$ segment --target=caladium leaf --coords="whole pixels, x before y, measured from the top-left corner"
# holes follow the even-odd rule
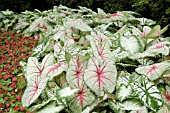
[[[112,60],[108,60],[104,61],[104,63],[103,64],[99,64],[99,63],[95,58],[91,58],[88,63],[88,67],[85,71],[84,79],[85,83],[89,86],[91,90],[95,92],[96,94],[100,96],[104,95],[103,89],[104,91],[104,89],[108,91],[109,92],[113,92],[115,88],[117,73],[116,66],[114,65]]]
[[[168,47],[170,44],[170,42],[159,42],[154,45],[150,47],[146,50],[146,52],[159,54],[168,55],[169,53],[169,47]]]
[[[136,72],[140,74],[142,74],[146,76],[151,80],[152,80],[152,81],[157,79],[161,76],[162,76],[163,73],[168,69],[169,69],[170,65],[168,64],[170,63],[164,62],[160,63],[156,63],[152,65],[140,67],[135,69]]]
[[[84,83],[81,88],[80,86],[80,91],[73,96],[72,100],[71,100],[69,105],[71,110],[73,111],[71,112],[77,113],[81,113],[81,112],[84,108],[86,106],[91,104],[94,100],[95,99],[93,94],[92,93]]]
[[[161,29],[160,25],[155,25],[157,26],[154,26],[152,30],[145,36],[148,38],[157,38],[167,30],[169,25],[168,25],[161,30]]]
[[[69,67],[67,71],[66,77],[68,82],[71,87],[76,88],[80,88],[78,87],[82,86],[83,82],[83,77],[85,69],[86,69],[87,61],[85,61],[79,56],[75,59],[71,59],[71,61],[69,63]]]
[[[58,97],[62,98],[65,97],[63,98],[71,96],[78,92],[80,90],[78,89],[71,89],[70,87],[66,87],[62,89],[59,89],[57,92],[57,96],[60,96]]]
[[[125,85],[121,85],[116,91],[116,97],[121,101],[122,101],[127,98],[132,94],[132,89],[130,85],[126,86]]]
[[[110,48],[109,42],[106,36],[100,33],[100,36],[95,35],[93,34],[91,38],[90,44],[91,44],[94,55],[98,60],[102,62],[103,61],[109,58],[111,53]]]
[[[146,36],[151,30],[152,29],[148,26],[144,26],[143,28],[143,32],[142,32],[137,28],[133,27],[132,32],[134,35],[143,36],[141,37],[146,37]]]
[[[48,67],[49,68],[45,71],[46,75],[47,76],[51,78],[49,79],[51,79],[56,76],[60,74],[61,72],[66,71],[68,67],[66,63],[62,62],[58,62],[58,63],[52,65]]]
[[[144,106],[142,107],[140,107],[142,108],[138,110],[134,110],[129,113],[148,113],[148,111],[146,107]]]
[[[37,75],[33,76],[28,82],[27,87],[22,97],[22,106],[28,106],[34,102],[39,96],[42,92],[45,87],[47,82],[49,78],[48,77],[44,77]]]
[[[43,58],[42,63],[43,64],[39,64],[38,61],[39,60],[35,57],[29,57],[27,65],[27,69],[26,73],[27,77],[26,75],[28,81],[30,81],[28,80],[34,76],[38,75],[39,76],[43,76],[46,74],[42,72],[46,69],[47,69],[48,66],[52,65],[54,61],[54,57],[53,54],[50,53],[48,54]]]
[[[32,23],[29,28],[30,32],[34,32],[40,30],[38,29],[41,25],[42,27],[42,19],[44,18],[40,17],[33,22]]]
[[[141,83],[137,83],[133,82],[132,85],[131,83],[132,87],[136,93],[143,104],[152,110],[156,112],[157,111],[158,111],[160,107],[162,107],[164,103],[160,92],[154,84],[154,83],[149,80],[146,76],[142,76],[142,83],[140,84]]]
[[[136,60],[134,59],[143,59],[147,57],[155,57],[156,55],[157,54],[146,52],[142,52],[144,53],[137,53],[129,55],[128,58]]]
[[[120,39],[120,43],[121,47],[130,53],[133,53],[142,52],[143,48],[138,38],[136,37],[138,36],[133,36],[127,37],[121,36]]]
[[[47,105],[43,108],[42,109],[37,111],[37,113],[48,113],[46,112],[51,113],[58,113],[66,107],[63,105],[58,105],[57,107],[55,102],[51,102],[51,103]]]
[[[85,22],[84,23],[82,19],[68,19],[68,20],[65,24],[67,25],[65,26],[75,27],[75,28],[80,30],[83,31],[91,31],[92,30]]]
[[[134,110],[140,110],[142,107],[141,103],[138,102],[140,101],[134,100],[127,100],[122,103],[119,103],[120,109],[123,110],[129,110],[127,111]]]
[[[121,13],[114,13],[110,15],[110,19],[115,21],[119,20],[118,21],[126,19],[125,18],[125,16]]]

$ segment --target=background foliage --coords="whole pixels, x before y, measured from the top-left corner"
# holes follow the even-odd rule
[[[13,11],[16,12],[21,12],[27,10],[35,10],[33,9],[45,10],[50,9],[55,5],[59,6],[57,5],[61,4],[68,7],[73,8],[78,8],[78,6],[84,6],[96,11],[96,8],[100,8],[99,7],[105,11],[106,12],[125,11],[130,10],[128,11],[133,11],[137,12],[143,16],[141,17],[144,17],[152,19],[156,21],[157,21],[158,24],[162,24],[160,25],[163,26],[167,25],[170,20],[170,8],[168,5],[169,2],[170,4],[170,0],[35,0],[0,0],[0,11],[8,9]],[[165,33],[169,36],[170,32]],[[8,5],[5,4],[8,3]]]

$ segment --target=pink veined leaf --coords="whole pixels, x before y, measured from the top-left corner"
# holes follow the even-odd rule
[[[27,87],[22,97],[22,106],[28,106],[32,104],[39,96],[42,92],[45,87],[47,82],[49,78],[47,77],[43,77],[36,75],[37,76],[33,76],[28,82]]]
[[[115,88],[115,85],[117,74],[116,66],[113,64],[112,60],[108,60],[104,61],[104,62],[101,66],[100,64],[95,58],[91,58],[88,63],[88,67],[85,71],[84,78],[85,83],[89,86],[91,90],[93,90],[96,94],[100,96],[104,94],[103,90],[108,90],[108,92],[113,92]]]
[[[97,40],[93,40],[92,39],[91,44],[94,54],[95,57],[99,59],[97,60],[103,61],[109,58],[111,53],[110,48],[110,46],[107,40],[101,40],[99,37],[99,40],[95,39]],[[100,42],[101,41],[103,42]]]
[[[51,79],[56,76],[59,75],[59,74],[67,69],[67,64],[63,62],[59,62],[59,63],[54,64],[48,67],[47,72],[44,72],[47,74],[45,75],[51,78],[49,79]]]
[[[169,48],[170,47],[166,46],[170,44],[169,42],[159,42],[154,45],[148,48],[146,51],[147,52],[151,53],[155,53],[159,54],[160,53],[164,55],[168,55],[169,53]]]
[[[91,92],[84,83],[80,88],[80,91],[74,95],[71,101],[69,107],[70,105],[71,110],[74,112],[80,113],[86,105],[90,105],[94,100],[95,99],[93,94]]]
[[[168,63],[164,62],[162,63],[157,63],[149,66],[145,66],[137,68],[136,71],[136,72],[140,74],[144,74],[146,76],[151,80],[152,80],[152,81],[157,79],[161,76],[162,76],[163,73],[168,69],[170,65]]]
[[[54,60],[53,54],[47,54],[42,61],[42,62],[41,66],[38,62],[38,59],[34,57],[30,57],[28,60],[27,67],[27,73],[26,71],[27,75],[27,80],[29,81],[30,78],[37,75],[40,76],[44,76],[43,73],[45,72],[43,72],[46,68],[47,70],[47,67],[53,64],[53,60]]]
[[[110,19],[117,20],[121,20],[125,18],[123,14],[118,13],[114,13],[110,15]]]
[[[166,93],[164,94],[163,95],[164,98],[166,103],[169,104],[170,104],[170,87],[166,86]]]
[[[147,26],[144,26],[143,29],[143,31],[140,31],[138,28],[134,27],[133,27],[132,31],[134,35],[138,35],[143,37],[147,37],[146,36],[151,30],[151,28]]]
[[[69,66],[66,76],[68,82],[70,86],[74,88],[78,88],[82,85],[83,81],[84,70],[86,69],[87,62],[82,60],[83,59],[79,56],[75,59],[71,59],[70,63],[69,61]]]

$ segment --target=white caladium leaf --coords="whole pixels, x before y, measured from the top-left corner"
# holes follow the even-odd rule
[[[121,85],[116,91],[116,97],[121,101],[122,101],[127,98],[132,94],[132,89],[130,85],[126,86],[125,85]]]
[[[38,75],[39,76],[43,76],[46,74],[44,73],[43,75],[43,72],[46,68],[47,70],[47,67],[53,64],[54,60],[53,54],[50,53],[48,54],[43,58],[42,63],[43,64],[39,64],[38,61],[39,60],[35,57],[29,57],[27,65],[27,69],[26,73],[27,77],[27,81],[30,81],[28,80],[34,76]]]
[[[147,48],[146,52],[153,53],[161,54],[166,55],[170,54],[169,53],[169,47],[168,47],[170,44],[170,42],[159,42],[157,43],[152,46],[148,48]]]
[[[62,89],[59,89],[57,92],[57,96],[61,97],[60,98],[64,97],[68,97],[74,95],[77,91],[78,93],[79,89],[71,89],[70,87],[66,87]]]
[[[147,57],[155,57],[156,54],[155,54],[148,52],[144,52],[142,53],[137,53],[129,55],[128,58],[133,59],[143,59]]]
[[[73,113],[81,113],[81,112],[84,108],[86,106],[91,104],[94,100],[95,99],[93,94],[92,93],[84,83],[80,89],[80,91],[75,94],[70,102],[69,106]]]
[[[165,71],[169,69],[170,65],[170,64],[166,62],[161,62],[163,63],[156,63],[152,65],[139,67],[135,69],[136,72],[140,74],[142,74],[146,76],[151,80],[153,80],[151,81],[158,79],[161,75],[162,77],[162,75]]]
[[[129,113],[148,113],[148,111],[146,107],[144,106],[142,107],[138,110],[134,110]]]
[[[83,77],[85,69],[86,69],[87,61],[85,61],[79,56],[75,59],[71,59],[70,63],[69,61],[69,66],[66,76],[68,82],[71,87],[76,88],[80,88],[78,87],[82,86],[83,82]]]
[[[99,32],[97,34],[93,33],[91,35],[90,43],[92,47],[93,52],[95,57],[101,62],[109,58],[111,53],[110,49],[109,40],[106,36]]]
[[[92,29],[81,19],[68,19],[68,21],[64,23],[66,24],[64,25],[71,27],[75,27],[75,28],[80,30],[83,31],[91,31]]]
[[[127,111],[134,110],[139,110],[143,107],[142,106],[139,102],[140,101],[132,100],[127,100],[122,103],[119,103],[120,109],[123,110],[129,110]]]
[[[91,90],[95,92],[95,93],[100,96],[105,94],[104,93],[103,90],[106,90],[111,93],[112,92],[114,91],[116,82],[117,72],[116,67],[113,63],[112,60],[108,60],[104,61],[104,62],[101,66],[99,63],[95,58],[91,58],[88,63],[88,67],[85,71],[84,79],[85,83],[89,86]]]
[[[166,105],[165,105],[156,113],[170,113],[170,107],[169,107]]]
[[[60,74],[61,72],[66,71],[68,67],[66,63],[62,62],[58,62],[58,63],[52,65],[48,67],[47,71],[45,73],[47,74],[45,75],[51,78],[49,79],[51,79],[56,76]]]
[[[47,77],[43,77],[38,75],[34,75],[28,82],[27,87],[22,97],[22,106],[28,106],[34,102],[39,96],[42,92],[45,87],[47,82],[49,78]]]
[[[170,105],[170,86],[167,85],[165,88],[166,89],[166,93],[163,94],[163,97],[165,102],[169,107]]]
[[[33,22],[32,23],[29,28],[30,32],[34,32],[40,30],[38,28],[43,25],[42,24],[43,19],[44,18],[40,17]]]
[[[132,36],[128,37],[121,36],[120,39],[120,44],[122,48],[123,48],[130,53],[135,53],[142,52],[143,48],[139,40],[136,36]]]
[[[141,101],[146,106],[150,109],[156,112],[157,111],[161,108],[159,107],[162,107],[164,103],[163,100],[163,99],[160,92],[154,84],[154,83],[149,80],[146,76],[142,76],[142,84],[133,82],[131,85],[132,85],[132,87],[138,96]]]
[[[148,26],[144,26],[143,29],[142,33],[138,28],[134,27],[133,26],[132,32],[134,35],[143,36],[141,37],[146,37],[146,36],[151,30],[152,29]]]
[[[43,108],[42,109],[37,111],[37,113],[58,113],[66,107],[64,105],[60,105],[56,106],[55,102],[51,102],[51,103],[47,105]]]
[[[115,21],[119,20],[117,21],[123,20],[127,17],[123,16],[125,15],[119,12],[118,13],[114,13],[110,15],[110,19]]]

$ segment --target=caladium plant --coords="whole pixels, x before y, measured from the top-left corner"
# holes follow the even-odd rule
[[[155,23],[154,21],[144,18],[136,18],[133,12],[126,11],[118,12],[112,14],[106,13],[101,9],[96,12],[84,7],[80,7],[80,9],[72,9],[61,5],[50,10],[41,12],[37,10],[33,12],[27,11],[20,13],[12,25],[17,32],[22,32],[27,36],[32,36],[39,37],[39,44],[32,52],[32,56],[28,58],[26,65],[22,68],[26,70],[24,74],[27,81],[27,86],[22,97],[22,105],[25,106],[32,111],[36,110],[38,112],[43,113],[50,109],[54,112],[76,112],[80,113],[91,112],[126,112],[137,113],[139,112],[146,113],[150,111],[157,112],[166,111],[169,106],[167,101],[169,93],[169,78],[168,73],[170,64],[169,60],[170,38],[162,35],[168,27],[167,25],[162,31],[159,25],[152,27]]]

